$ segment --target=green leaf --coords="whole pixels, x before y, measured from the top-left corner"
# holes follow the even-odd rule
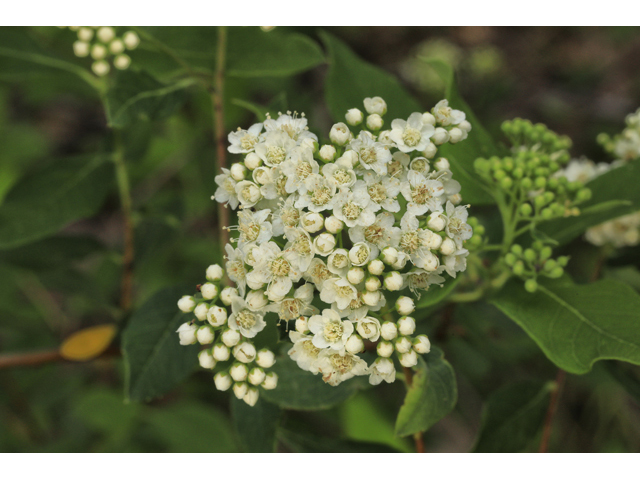
[[[439,149],[439,154],[447,158],[450,162],[454,177],[462,186],[461,193],[463,200],[473,205],[490,204],[496,203],[487,188],[475,172],[473,164],[478,157],[488,157],[501,154],[491,135],[485,130],[469,106],[460,95],[458,90],[454,71],[451,65],[438,58],[421,58],[433,68],[445,83],[445,96],[451,107],[465,112],[467,120],[471,123],[472,129],[467,139],[454,145],[448,143],[443,145]]]
[[[420,299],[416,304],[416,310],[420,310],[434,305],[444,300],[455,288],[462,278],[462,275],[457,275],[456,279],[450,278],[444,282],[441,287],[437,285],[432,285],[427,292],[421,292],[422,294]]]
[[[288,76],[308,70],[324,62],[324,56],[319,46],[312,39],[297,33],[288,33],[279,29],[269,32],[263,32],[259,27],[230,27],[228,33],[228,44],[226,72],[228,76],[244,77]]]
[[[286,430],[282,430],[279,435],[280,441],[291,451],[298,453],[334,453],[338,452],[343,453],[398,453],[398,451],[386,445],[370,442],[362,442],[345,440],[327,437],[322,437],[306,432],[303,434]]]
[[[353,378],[334,387],[324,383],[321,376],[312,374],[299,368],[297,364],[287,356],[279,358],[272,370],[279,376],[277,389],[261,391],[262,397],[268,401],[276,404],[285,409],[304,410],[316,410],[330,408],[341,403],[359,390],[366,387],[365,380],[360,377]]]
[[[639,211],[640,207],[640,162],[631,162],[621,167],[615,168],[596,178],[586,185],[592,190],[592,198],[580,206],[582,214],[576,217],[563,218],[547,222],[540,228],[546,233],[561,243],[566,243],[577,237],[589,228],[617,217]]]
[[[282,414],[282,412],[279,407],[271,403],[264,401],[260,398],[256,404],[252,407],[248,405],[244,402],[233,397],[231,401],[231,411],[234,427],[244,451],[251,453],[273,453],[277,445],[276,435]]]
[[[106,251],[105,247],[93,237],[85,236],[78,236],[61,235],[51,237],[13,249],[0,252],[0,260],[19,267],[37,271],[63,268],[67,268],[74,262],[79,261],[92,254]]]
[[[181,105],[185,99],[184,90],[197,82],[192,78],[183,79],[171,84],[163,84],[145,72],[141,71],[126,70],[118,72],[114,86],[108,91],[105,101],[105,106],[109,125],[112,127],[121,128],[141,120],[160,120],[171,116]]]
[[[388,122],[395,118],[407,118],[411,113],[424,111],[423,107],[403,88],[395,77],[382,69],[363,60],[350,50],[346,44],[326,32],[320,32],[321,37],[329,52],[329,70],[325,79],[325,99],[334,121],[343,121],[347,110],[353,108],[363,108],[363,100],[367,97],[380,96],[385,100],[388,106],[388,111],[385,116]]]
[[[176,331],[181,324],[191,320],[193,315],[182,313],[177,309],[176,302],[186,291],[186,287],[169,287],[156,293],[133,314],[123,334],[122,346],[125,363],[125,394],[129,400],[140,401],[147,401],[165,394],[188,376],[198,364],[198,345],[183,346],[179,344],[179,337]]]
[[[521,327],[540,347],[549,359],[559,367],[571,373],[580,374],[587,373],[595,361],[603,359],[616,359],[640,365],[640,330],[639,326],[640,296],[627,285],[611,280],[604,280],[586,285],[569,285],[566,280],[540,282],[536,294],[527,293],[519,281],[510,281],[491,302]]]
[[[481,427],[474,451],[485,453],[509,453],[525,451],[541,430],[549,404],[551,392],[556,387],[554,382],[545,383],[533,381],[524,381],[510,384],[492,393],[488,399],[484,409]]]
[[[431,352],[419,359],[417,370],[413,377],[412,384],[408,391],[404,402],[398,414],[395,427],[396,435],[405,436],[420,432],[426,431],[452,411],[457,401],[457,386],[454,371],[450,364],[444,358],[443,353],[438,347],[432,347]]]
[[[224,453],[237,452],[237,449],[230,424],[224,414],[214,407],[191,401],[186,401],[156,410],[150,411],[147,415],[147,421],[153,429],[157,438],[167,445],[169,451],[179,453]]]
[[[233,98],[230,102],[235,105],[245,109],[255,114],[258,122],[262,122],[266,119],[266,115],[268,112],[267,108],[257,104],[240,99]]]
[[[101,206],[106,196],[113,186],[113,171],[107,156],[96,156],[91,158],[83,157],[58,162],[32,176],[19,181],[8,194],[4,202],[0,207],[0,249],[14,248],[43,238],[56,232],[72,222],[94,215]]]

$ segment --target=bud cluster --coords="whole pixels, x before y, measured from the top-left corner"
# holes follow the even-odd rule
[[[76,56],[81,57],[86,57],[90,56],[93,60],[92,69],[97,76],[104,76],[108,74],[111,68],[110,63],[111,58],[113,64],[117,69],[122,70],[128,69],[132,60],[126,52],[128,50],[134,50],[139,45],[140,40],[137,34],[132,31],[126,31],[120,36],[116,36],[116,27],[106,26],[96,26],[92,27],[84,26],[70,26],[69,29],[77,33],[78,40],[74,42],[73,49]]]
[[[178,308],[185,313],[194,313],[195,319],[180,326],[177,331],[181,345],[200,344],[207,347],[198,354],[200,366],[206,369],[214,369],[219,362],[233,361],[229,367],[218,371],[213,378],[217,389],[223,391],[231,388],[238,399],[242,399],[251,406],[255,405],[259,397],[258,385],[267,390],[277,387],[278,376],[274,373],[265,371],[275,363],[275,354],[267,349],[257,351],[251,340],[265,325],[262,314],[255,313],[253,304],[244,302],[238,295],[238,290],[229,286],[221,290],[220,283],[224,275],[224,270],[218,265],[210,265],[206,271],[207,282],[199,286],[200,293],[193,296],[183,296],[178,302]]]
[[[516,244],[512,245],[510,252],[505,255],[504,260],[505,264],[510,268],[513,274],[525,280],[525,289],[533,294],[537,289],[537,280],[538,276],[545,276],[551,278],[558,278],[562,276],[564,272],[564,267],[568,264],[569,257],[563,256],[553,259],[551,247],[540,241],[534,241],[531,248],[523,249],[522,245]]]
[[[640,159],[640,108],[634,113],[630,114],[625,118],[626,128],[620,133],[612,137],[605,133],[601,133],[598,137],[598,142],[602,145],[605,150],[616,158],[624,162]]]
[[[444,99],[429,112],[411,114],[408,119],[394,119],[387,130],[382,130],[388,105],[381,97],[364,99],[365,114],[357,108],[347,111],[346,122],[333,125],[329,134],[330,143],[320,146],[316,135],[309,132],[305,116],[290,112],[229,134],[229,152],[244,156],[215,178],[218,187],[213,198],[238,210],[238,224],[227,228],[237,233],[226,247],[226,273],[238,288],[231,301],[228,327],[251,339],[265,327],[265,315],[276,314],[280,321],[296,323],[289,333],[293,346],[288,352],[301,368],[320,375],[333,386],[356,375],[369,375],[371,384],[395,380],[395,366],[390,358],[395,350],[400,365],[414,366],[418,355],[430,349],[427,337],[412,337],[415,322],[409,315],[414,308],[412,299],[404,296],[396,308],[402,319],[383,323],[393,311],[386,301],[407,289],[419,298],[421,293],[466,269],[467,250],[464,245],[473,235],[466,206],[461,206],[460,185],[453,177],[447,158],[437,156],[438,146],[446,142],[456,143],[465,139],[471,128],[463,112],[450,108]],[[365,349],[365,342],[380,355],[370,366],[359,356]]]

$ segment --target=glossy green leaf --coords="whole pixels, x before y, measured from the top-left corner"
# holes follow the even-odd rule
[[[0,207],[0,249],[14,248],[41,239],[58,231],[74,221],[91,216],[97,212],[113,185],[113,168],[106,156],[94,156],[77,158],[55,163],[40,172],[17,183],[7,195],[4,202]]]
[[[229,76],[246,77],[288,76],[308,70],[324,62],[324,56],[319,46],[312,39],[297,33],[289,33],[280,29],[266,32],[257,27],[231,27],[228,31],[228,46],[226,72]]]
[[[176,331],[181,324],[192,319],[193,315],[181,313],[177,308],[177,300],[189,290],[184,287],[170,287],[157,292],[134,313],[123,333],[122,344],[126,376],[125,393],[128,399],[136,401],[147,401],[165,394],[188,376],[198,364],[198,345],[183,346],[179,344],[179,338]]]
[[[141,71],[126,70],[117,73],[115,84],[107,93],[105,103],[109,126],[121,128],[141,120],[160,120],[170,116],[179,108],[185,99],[185,89],[197,81],[192,78],[183,79],[171,84],[163,84],[145,72]]]
[[[492,393],[487,400],[483,414],[482,423],[474,451],[486,453],[511,453],[525,451],[542,429],[549,404],[551,392],[555,387],[555,382],[544,383],[533,381],[524,381],[510,384]]]
[[[237,449],[230,424],[226,416],[215,407],[192,401],[186,401],[148,412],[146,418],[158,439],[167,445],[169,451],[179,453],[224,453],[237,452]]]
[[[242,447],[245,452],[252,453],[274,453],[277,443],[276,433],[281,419],[282,413],[279,407],[260,398],[256,404],[252,407],[248,405],[244,402],[233,397],[231,400],[231,411],[234,427]]]
[[[419,358],[419,362],[410,387],[397,417],[395,429],[397,435],[404,436],[427,430],[453,410],[457,401],[457,386],[453,368],[444,358],[443,352],[438,347],[432,347],[431,352]]]
[[[564,218],[547,222],[540,226],[540,229],[561,243],[566,243],[579,236],[590,227],[594,226],[617,217],[639,211],[640,207],[640,162],[631,162],[626,165],[613,169],[591,181],[586,185],[592,190],[592,199],[579,206],[584,213],[576,217]],[[603,205],[609,205],[611,208],[603,209]]]
[[[261,391],[262,397],[268,401],[276,404],[283,408],[298,410],[316,410],[330,408],[341,403],[354,394],[360,389],[365,388],[368,383],[365,377],[357,377],[346,381],[334,387],[323,382],[321,375],[314,375],[299,368],[295,362],[287,356],[279,358],[272,369],[279,377],[277,389]]]
[[[368,63],[357,56],[344,42],[325,32],[321,32],[321,37],[328,50],[330,67],[325,79],[325,99],[334,121],[344,121],[346,111],[354,107],[363,110],[363,100],[367,97],[380,96],[385,100],[388,106],[388,111],[385,116],[387,123],[396,118],[406,118],[413,112],[425,110],[416,100],[405,90],[394,76],[378,67]]]
[[[510,281],[491,302],[524,329],[539,346],[551,361],[561,368],[571,373],[580,374],[587,373],[595,361],[603,359],[616,359],[640,365],[640,295],[627,285],[611,280],[604,280],[586,285],[573,285],[564,280],[541,282],[535,294],[526,293],[520,281]]]
[[[469,202],[473,205],[490,204],[496,203],[487,188],[476,174],[473,165],[474,161],[480,157],[489,157],[493,155],[500,155],[500,151],[491,136],[483,127],[478,119],[459,93],[453,68],[448,63],[436,58],[423,58],[423,60],[433,68],[445,83],[445,96],[451,107],[465,112],[466,118],[472,125],[472,129],[467,139],[454,145],[447,143],[439,148],[439,154],[447,158],[450,162],[454,178],[462,185],[461,194],[465,202]]]
[[[429,290],[425,292],[421,292],[421,298],[416,303],[416,310],[423,309],[437,304],[445,299],[455,288],[464,275],[459,274],[455,279],[447,277],[447,280],[442,285],[442,287],[435,285],[430,286]]]

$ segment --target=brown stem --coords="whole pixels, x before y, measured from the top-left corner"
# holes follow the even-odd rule
[[[413,435],[415,445],[416,453],[425,453],[425,450],[423,438],[423,432],[418,432]],[[403,367],[403,370],[407,387],[410,388],[412,384],[413,380],[413,372],[411,368]]]
[[[217,154],[216,157],[218,173],[222,173],[222,169],[227,167],[225,137],[224,114],[224,76],[226,51],[227,33],[226,27],[218,26],[218,40],[216,60],[216,69],[214,79],[214,90],[212,96],[213,106],[214,134]],[[218,207],[218,222],[223,250],[229,240],[229,231],[224,228],[229,226],[230,219],[229,208],[225,205],[219,202]]]
[[[558,399],[565,382],[566,376],[566,372],[559,368],[556,378],[556,387],[551,393],[551,395],[545,419],[542,436],[539,448],[539,453],[547,453],[553,425],[553,421],[557,408]]]
[[[63,358],[58,349],[47,350],[32,352],[9,354],[0,355],[0,370],[14,367],[31,366],[36,366],[50,363],[68,361]],[[92,360],[120,355],[120,349],[116,346],[110,347],[97,357]]]

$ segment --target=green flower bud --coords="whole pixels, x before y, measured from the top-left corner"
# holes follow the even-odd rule
[[[515,244],[511,246],[511,252],[518,256],[521,256],[523,252],[522,246],[518,244]]]
[[[583,188],[577,192],[576,199],[577,201],[581,202],[589,200],[591,197],[591,190],[587,188]]]
[[[510,190],[511,189],[513,185],[513,181],[512,178],[508,177],[504,177],[500,182],[501,189],[502,188],[506,190]]]
[[[507,253],[504,258],[505,262],[508,266],[512,266],[516,263],[517,259],[516,255],[512,253]]]
[[[532,207],[529,203],[525,203],[520,206],[519,210],[521,215],[525,217],[527,217],[531,215],[533,211]]]
[[[551,278],[558,278],[562,276],[564,272],[563,268],[561,266],[557,266],[547,275]]]
[[[529,279],[525,281],[525,290],[530,293],[534,293],[537,289],[538,285],[536,280],[534,279]]]
[[[527,261],[532,262],[536,260],[537,258],[537,253],[532,249],[529,248],[524,251],[524,257]]]
[[[545,208],[540,212],[543,219],[545,220],[549,220],[553,218],[554,218],[554,213],[552,209],[550,208]]]
[[[512,270],[514,274],[518,276],[522,276],[524,272],[524,265],[522,261],[517,261],[513,266]]]
[[[524,190],[528,191],[532,189],[533,183],[531,179],[527,177],[524,177],[521,182],[521,186]]]
[[[557,258],[557,263],[558,265],[563,267],[567,266],[569,259],[569,257],[567,256],[562,256]]]
[[[557,262],[556,261],[552,259],[548,259],[544,264],[543,268],[545,272],[550,272],[557,266]]]
[[[494,179],[499,181],[505,178],[507,174],[506,173],[505,171],[500,169],[501,170],[498,170],[494,171],[493,175]]]
[[[540,251],[539,257],[541,261],[544,261],[550,258],[552,254],[552,248],[548,246],[544,246]]]
[[[512,173],[513,178],[519,179],[523,177],[524,173],[523,169],[519,166],[515,168],[514,169]]]
[[[537,189],[542,189],[546,187],[547,182],[546,178],[540,176],[536,178],[534,184]]]

